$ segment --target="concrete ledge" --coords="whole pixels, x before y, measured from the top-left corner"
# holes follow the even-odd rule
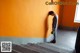
[[[10,41],[14,44],[18,44],[18,45],[22,44],[33,43],[41,43],[45,42],[46,39],[46,42],[48,42],[53,39],[52,36],[54,35],[49,35],[51,36],[45,39],[45,38],[22,38],[10,37],[0,37],[0,42],[3,41]]]
[[[10,41],[15,44],[24,44],[31,43],[35,43],[44,42],[44,38],[22,38],[10,37],[0,37],[0,42],[3,41]]]
[[[75,31],[77,31],[78,27],[73,27],[63,26],[59,26],[58,29],[63,30]]]

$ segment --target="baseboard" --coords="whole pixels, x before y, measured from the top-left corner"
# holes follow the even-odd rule
[[[51,35],[47,38],[22,38],[10,37],[0,37],[0,42],[3,41],[10,41],[14,44],[20,45],[21,44],[34,43],[39,43],[50,42],[53,38],[52,39],[53,35]]]
[[[21,44],[34,43],[39,43],[44,42],[44,38],[22,38],[10,37],[0,37],[0,42],[3,41],[10,41],[14,44],[19,44],[17,45]]]
[[[77,31],[78,27],[74,27],[62,26],[58,26],[58,29],[61,30],[66,30],[73,31]]]

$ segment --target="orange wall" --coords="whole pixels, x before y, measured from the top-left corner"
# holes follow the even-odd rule
[[[76,5],[64,5],[60,7],[63,8],[59,11],[61,11],[60,14],[60,25],[70,27],[76,27],[80,26],[80,24],[76,23],[74,23],[74,19],[76,7]],[[78,0],[63,0],[66,2],[70,2],[68,1],[72,2],[76,2]]]
[[[49,5],[48,6],[46,5],[45,4],[46,1],[51,1],[49,0],[0,0],[0,36],[1,36],[5,37],[3,36],[11,37],[26,37],[33,38],[40,37],[38,38],[43,37],[44,37],[45,32],[45,28],[44,24],[45,26],[45,21],[48,11],[52,9],[56,12],[54,13],[58,13],[58,8],[60,7],[56,6],[54,8],[54,5],[51,9]]]

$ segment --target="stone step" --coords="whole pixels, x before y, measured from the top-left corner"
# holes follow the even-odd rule
[[[38,43],[40,44],[36,44],[38,45],[42,47],[43,47],[56,51],[60,53],[71,53],[73,52],[63,47],[61,47],[55,44],[51,43]]]
[[[11,51],[13,52],[6,52],[9,53],[20,53],[13,50]],[[5,52],[1,52],[0,50],[0,53],[4,53]]]
[[[19,45],[13,45],[13,50],[20,51],[18,52],[25,53],[40,53],[35,51],[34,51],[27,48],[22,47]]]
[[[18,51],[14,50],[11,51],[13,52],[6,52],[9,53],[20,53]],[[4,53],[5,52],[1,52],[1,46],[0,48],[0,53]]]
[[[42,47],[36,44],[30,44],[32,43],[24,45],[23,46],[27,48],[29,47],[31,50],[38,51],[40,53],[60,53],[53,50],[47,49],[49,48]]]

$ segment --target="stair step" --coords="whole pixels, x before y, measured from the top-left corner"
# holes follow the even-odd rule
[[[19,45],[13,45],[13,50],[20,51],[18,52],[25,53],[40,53],[35,51],[34,51],[27,48],[22,47]]]
[[[55,44],[51,43],[38,43],[40,44],[36,44],[42,47],[44,47],[52,50],[57,51],[60,53],[71,53],[73,51],[68,51],[70,50],[63,48],[65,47],[61,47]]]
[[[12,52],[6,52],[9,53],[19,53],[16,51],[12,50]],[[1,52],[1,46],[0,48],[0,53],[4,53],[5,52]]]
[[[25,45],[23,45],[23,46],[28,48],[29,46],[29,48],[39,52],[42,53],[60,53],[53,50],[47,49],[49,48],[42,47],[36,44],[30,44],[32,43]]]

